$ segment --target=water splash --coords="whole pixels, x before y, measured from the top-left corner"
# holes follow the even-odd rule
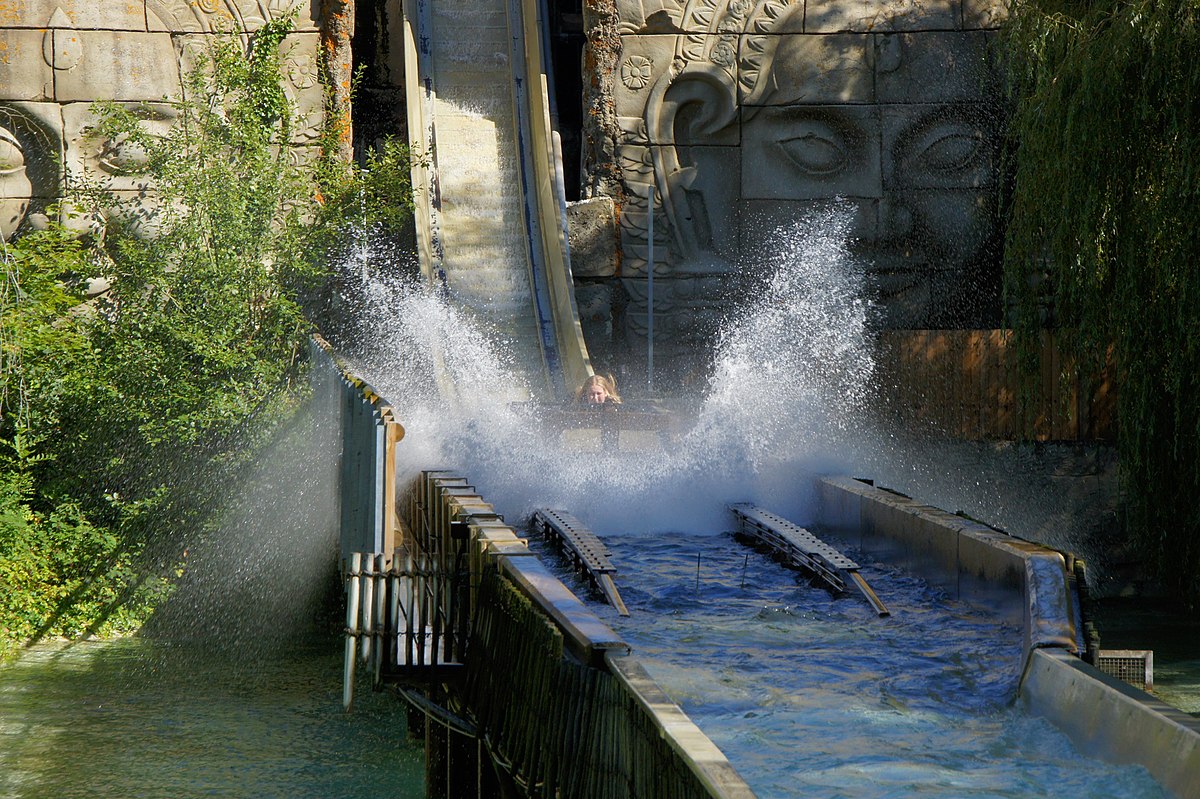
[[[812,473],[843,468],[838,455],[864,404],[873,363],[868,333],[870,306],[864,298],[864,268],[848,252],[850,217],[846,209],[839,209],[779,228],[773,254],[744,268],[760,276],[751,299],[731,310],[715,343],[712,375],[684,434],[670,446],[606,451],[595,438],[548,432],[537,407],[509,402],[526,388],[512,386],[515,373],[507,345],[481,320],[415,280],[374,276],[348,288],[362,326],[353,336],[336,337],[335,344],[396,408],[407,432],[399,454],[400,472],[439,467],[461,469],[513,523],[540,506],[566,506],[599,531],[648,532],[685,529],[714,532],[728,527],[724,505],[734,501],[771,501],[772,507],[803,519],[809,515]]]
[[[810,457],[835,446],[865,406],[874,361],[867,333],[871,308],[864,297],[865,271],[847,249],[852,218],[843,210],[834,210],[778,228],[772,238],[775,246],[765,259],[766,277],[759,290],[721,329],[716,348],[715,365],[699,426],[707,440],[737,451],[754,467],[800,456]]]

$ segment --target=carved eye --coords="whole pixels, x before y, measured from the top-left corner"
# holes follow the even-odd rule
[[[6,130],[0,127],[0,176],[10,175],[19,171],[25,167],[25,159],[23,149],[18,141]]]
[[[779,144],[786,156],[805,174],[820,177],[832,175],[842,171],[848,164],[849,156],[845,147],[837,140],[842,138],[832,131],[820,131],[811,129],[804,131],[801,135],[779,140]]]
[[[928,168],[940,171],[957,171],[973,165],[982,147],[982,136],[978,131],[971,132],[957,132],[942,136],[930,143],[918,157]]]
[[[123,135],[115,139],[106,139],[101,143],[98,155],[98,161],[104,170],[114,174],[129,174],[141,171],[148,165],[149,157],[147,151],[140,143],[130,140]]]

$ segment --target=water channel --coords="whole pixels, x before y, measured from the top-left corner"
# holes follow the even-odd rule
[[[915,797],[1020,797],[1069,795],[1126,799],[1168,796],[1143,768],[1115,765],[1082,757],[1061,732],[1015,705],[1020,663],[1020,631],[978,608],[953,600],[919,580],[848,550],[863,566],[863,573],[893,612],[881,619],[857,596],[835,597],[762,554],[739,545],[731,536],[675,533],[669,535],[605,537],[620,573],[618,584],[632,614],[624,620],[604,605],[595,608],[622,635],[655,678],[717,744],[760,797],[765,799]]]

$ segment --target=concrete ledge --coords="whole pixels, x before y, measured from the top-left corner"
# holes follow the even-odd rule
[[[597,617],[560,581],[537,558],[501,556],[496,558],[502,573],[510,579],[548,615],[563,632],[565,646],[584,663],[598,667],[602,665],[605,653],[611,650],[624,654],[629,653],[629,646],[620,639],[615,632]]]
[[[697,726],[675,702],[670,699],[639,662],[630,657],[610,655],[606,658],[608,667],[641,706],[660,733],[714,799],[753,799],[755,795],[729,762],[725,755]]]
[[[1030,657],[1020,689],[1020,699],[1029,712],[1045,717],[1062,730],[1084,754],[1119,763],[1142,764],[1160,784],[1179,799],[1200,799],[1200,721],[1165,704],[1148,694],[1104,674],[1088,664],[1061,650],[1037,650]]]
[[[831,477],[818,479],[819,522],[878,558],[900,565],[961,599],[984,604],[1006,614],[1016,613],[1023,628],[1024,670],[1019,699],[1031,713],[1045,717],[1062,730],[1084,754],[1117,763],[1135,763],[1144,766],[1159,783],[1179,799],[1200,799],[1200,722],[1141,691],[1108,676],[1076,657],[1077,645],[1074,606],[1063,554],[851,478]]]
[[[1065,561],[1061,553],[1005,534],[974,521],[847,477],[825,477],[817,480],[818,522],[877,558],[898,565],[958,598],[989,607],[1023,627],[1023,663],[1033,650],[1042,647],[1058,647],[1077,651],[1076,623]]]

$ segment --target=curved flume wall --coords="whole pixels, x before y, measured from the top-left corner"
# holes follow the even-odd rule
[[[418,249],[423,277],[504,339],[511,357],[511,384],[498,388],[508,401],[564,399],[592,372],[576,309],[557,178],[558,169],[550,121],[536,0],[411,0],[405,3],[405,64],[410,143],[415,156],[413,171],[417,208]]]

